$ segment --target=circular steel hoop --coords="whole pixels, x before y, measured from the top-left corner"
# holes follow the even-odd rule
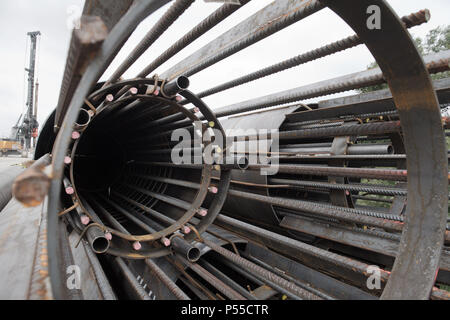
[[[53,177],[49,190],[47,230],[48,240],[49,272],[52,285],[52,292],[55,299],[61,299],[65,298],[63,277],[64,273],[62,260],[60,256],[60,250],[58,226],[58,207],[57,200],[60,196],[61,179],[63,174],[64,163],[63,162],[65,153],[70,142],[71,129],[85,98],[112,61],[125,41],[139,24],[144,19],[166,3],[166,0],[153,0],[149,1],[142,1],[136,2],[111,31],[103,43],[101,53],[97,55],[83,75],[80,84],[77,88],[65,115],[64,122],[56,139],[52,153],[54,156],[52,160],[53,171]]]
[[[399,18],[384,0],[362,0],[358,1],[346,0],[320,0],[342,18],[358,34],[377,61],[388,83],[400,116],[406,147],[408,175],[408,194],[406,219],[399,249],[391,275],[382,295],[381,299],[429,299],[430,294],[437,274],[444,236],[448,206],[447,199],[448,182],[447,178],[448,168],[445,142],[437,98],[424,63],[415,46],[411,37],[402,24]],[[368,8],[374,5],[380,9],[381,29],[369,29],[367,21],[373,13],[368,13]]]
[[[135,235],[128,235],[111,228],[106,228],[112,233],[122,238],[132,241],[154,241],[171,234],[190,221],[203,202],[207,194],[207,189],[210,183],[210,179],[212,170],[212,165],[205,165],[202,169],[201,175],[202,179],[199,190],[197,194],[192,202],[191,206],[179,220],[173,225],[155,233],[137,236]],[[196,116],[178,104],[174,101],[154,96],[138,95],[131,97],[133,101],[139,99],[143,101],[163,101],[172,106],[175,107],[189,119],[193,122],[199,120]],[[74,166],[76,162],[75,157],[78,144],[81,140],[81,136],[75,143],[72,149],[72,153],[71,157],[73,160],[70,166],[70,178],[73,189],[75,190],[74,195],[83,211],[89,216],[89,212],[84,207],[81,200],[78,195],[76,183],[74,177]],[[170,252],[166,250],[155,249],[154,252],[163,251],[169,254]],[[101,224],[101,221],[96,221],[92,216],[91,219],[97,223]],[[218,120],[215,118],[208,118],[209,121]],[[119,99],[117,103],[121,102]],[[150,257],[148,254],[146,257]]]

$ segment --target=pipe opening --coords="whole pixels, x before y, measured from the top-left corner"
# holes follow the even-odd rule
[[[88,127],[83,136],[81,137],[75,152],[75,160],[73,165],[74,179],[74,183],[78,190],[83,191],[88,191],[92,192],[105,190],[120,178],[122,172],[126,164],[126,154],[124,148],[109,134],[105,132],[105,128],[101,123]]]
[[[249,161],[248,157],[239,157],[237,161],[237,166],[238,164],[239,169],[244,170],[248,169],[249,165]]]
[[[387,148],[387,154],[394,154],[394,147],[391,145],[390,144]]]
[[[195,247],[192,247],[192,248],[188,250],[187,255],[187,259],[191,262],[196,262],[200,258],[200,254],[201,254],[199,249]]]
[[[190,82],[188,78],[184,76],[181,76],[177,78],[177,84],[180,90],[185,90],[189,87],[190,83]]]
[[[75,127],[78,128],[82,128],[88,125],[91,119],[91,116],[87,110],[83,109],[81,109],[78,115],[78,117],[75,123]]]
[[[91,246],[94,252],[97,253],[104,253],[108,250],[109,246],[109,241],[104,237],[99,237],[95,239],[94,239]]]

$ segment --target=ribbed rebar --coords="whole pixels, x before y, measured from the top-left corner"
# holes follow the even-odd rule
[[[408,191],[404,189],[392,188],[381,186],[375,186],[347,184],[339,184],[320,182],[306,181],[296,180],[282,179],[272,178],[269,182],[276,184],[289,184],[295,186],[315,188],[326,189],[349,191],[365,192],[371,194],[376,194],[392,196],[406,196]]]
[[[216,220],[220,226],[223,226],[230,230],[239,231],[239,235],[243,230],[247,236],[251,237],[256,236],[264,238],[270,241],[275,246],[281,245],[282,246],[294,249],[300,254],[310,255],[331,263],[335,265],[338,265],[346,269],[368,276],[369,265],[359,261],[343,256],[337,254],[305,243],[261,228],[227,216],[220,214]],[[381,269],[381,281],[385,282],[388,278],[388,273]]]
[[[220,256],[215,258],[220,264],[230,269],[247,280],[252,282],[259,287],[266,286],[274,290],[274,291],[284,295],[289,298],[295,300],[303,300],[302,297],[279,285],[268,279],[263,277],[260,275],[249,270],[247,270],[231,262],[224,257]]]
[[[222,84],[199,93],[198,96],[202,98],[237,86],[280,72],[318,59],[356,46],[361,44],[361,41],[357,35],[351,36],[326,45],[308,52],[304,53],[270,66],[259,70]]]
[[[385,83],[384,75],[380,69],[376,68],[343,76],[296,88],[233,104],[216,109],[215,113],[216,117],[223,117],[232,115],[266,108],[322,96],[332,94],[339,93],[347,91]],[[429,73],[435,73],[445,71],[449,69],[449,62],[450,49],[436,54],[431,54],[424,57]]]
[[[225,282],[231,287],[238,292],[247,299],[250,300],[257,300],[257,299],[253,294],[248,291],[248,289],[245,289],[239,284],[224,273],[208,262],[204,260],[201,260],[201,265],[206,269],[224,282]]]
[[[343,123],[335,120],[341,119],[348,120],[353,120],[357,118],[361,119],[370,118],[377,118],[387,116],[398,116],[398,110],[392,110],[390,111],[378,112],[372,113],[358,114],[354,116],[348,116],[336,117],[325,119],[312,120],[299,122],[290,122],[283,124],[283,128],[286,129],[298,127],[302,127],[302,129],[310,128],[309,125],[322,125],[322,126],[326,125],[335,126]]]
[[[175,297],[180,300],[191,300],[188,295],[179,288],[167,275],[157,264],[150,259],[146,259],[145,262],[150,269],[153,274],[158,278]]]
[[[234,190],[229,190],[228,194],[231,196],[267,203],[273,205],[295,210],[318,214],[323,216],[352,222],[356,222],[373,226],[389,229],[395,231],[402,231],[402,224],[400,223],[403,218],[399,216],[388,215],[366,210],[342,207],[301,200],[272,197]]]
[[[245,48],[263,39],[312,14],[320,10],[325,7],[316,0],[311,0],[309,3],[295,11],[285,15],[273,22],[261,28],[256,32],[245,38],[240,40],[218,52],[218,53],[195,65],[188,69],[183,74],[189,77],[190,76],[197,73]]]
[[[239,9],[244,5],[248,3],[251,0],[240,0],[241,5],[239,6],[232,4],[225,4],[211,14],[197,25],[171,46],[151,63],[141,71],[137,77],[145,77],[148,75],[172,57],[190,44],[202,35],[211,29],[226,18]]]
[[[354,136],[373,135],[398,132],[401,132],[401,125],[400,121],[385,121],[383,122],[376,122],[364,124],[354,124],[342,126],[319,128],[304,129],[285,131],[280,132],[276,134],[280,140],[316,138],[344,136]],[[247,140],[255,140],[259,138],[258,133],[253,135],[237,136],[232,137],[237,141]],[[271,138],[273,134],[268,134],[267,138]]]
[[[279,164],[275,165],[249,165],[248,170],[258,170],[268,168],[276,170],[280,173],[296,174],[301,175],[326,176],[334,176],[358,178],[377,179],[397,181],[407,181],[407,170],[389,169],[365,168],[339,167],[309,166],[311,165],[283,164]]]
[[[236,264],[249,270],[285,288],[303,298],[311,300],[321,300],[321,298],[301,288],[295,284],[247,260],[235,254],[208,240],[204,240],[204,243],[209,247],[229,260]]]
[[[144,300],[151,300],[150,296],[149,295],[143,288],[136,279],[135,276],[127,265],[122,258],[116,256],[115,261],[117,265],[121,271],[124,277],[129,284],[132,289],[139,299]]]
[[[288,59],[278,63],[243,76],[199,93],[198,96],[202,98],[255,80],[283,71],[299,65],[319,59],[323,57],[343,51],[362,44],[362,42],[356,34],[315,49]],[[428,21],[430,16],[428,9],[419,11],[419,12],[403,17],[402,20],[408,28],[419,25]]]
[[[81,241],[82,246],[83,245],[85,253],[94,275],[99,288],[104,300],[117,300],[117,297],[113,290],[107,277],[97,257],[94,253],[89,245],[86,241]]]
[[[145,36],[141,41],[110,77],[108,82],[114,82],[122,76],[125,71],[129,69],[134,62],[162,35],[177,19],[195,0],[177,0],[159,20],[149,32]]]
[[[174,224],[178,224],[176,223],[178,222],[163,214],[136,201],[125,196],[118,192],[114,191],[111,191],[113,195],[126,201],[144,211],[148,213],[157,219],[158,219],[162,222],[169,225]],[[183,225],[179,225],[180,229]]]
[[[249,101],[217,109],[216,116],[221,117],[227,116],[239,113],[248,112],[264,108],[307,99],[347,91],[384,83],[384,79],[382,73],[368,72],[361,77],[349,78],[344,81],[328,81],[322,85],[318,85],[314,87],[310,86],[307,87],[303,90],[288,92],[283,92],[279,95],[270,96],[264,97],[255,101]]]
[[[250,255],[245,255],[245,258],[261,266],[290,281],[296,284],[302,288],[306,290],[311,292],[321,298],[325,300],[336,300],[331,296],[326,294],[312,287],[311,287],[307,284],[305,284],[298,280],[292,277],[283,271],[272,266],[265,262],[254,257]]]
[[[233,300],[245,300],[247,299],[235,290],[219,279],[197,263],[190,263],[185,259],[180,259],[184,262],[189,266],[192,271],[193,271],[207,282],[213,286],[224,295]],[[179,256],[176,257],[180,258]]]
[[[396,241],[400,242],[400,235],[381,231],[372,229],[366,229],[355,227],[350,227],[339,225],[340,228],[349,229],[356,232],[372,235],[377,237]]]
[[[424,9],[415,13],[411,13],[410,15],[402,17],[401,19],[407,28],[409,28],[415,25],[419,25],[426,22],[430,20],[431,15],[429,10],[428,9]]]

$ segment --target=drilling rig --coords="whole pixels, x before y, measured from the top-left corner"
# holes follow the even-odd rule
[[[26,107],[25,113],[20,115],[19,119],[16,124],[12,129],[10,139],[4,139],[4,147],[2,150],[2,154],[15,153],[22,153],[22,155],[27,155],[31,148],[35,147],[38,134],[37,110],[38,82],[35,76],[36,66],[37,44],[38,36],[41,35],[40,31],[35,31],[26,33],[30,38],[31,43],[30,50],[29,67],[24,69],[28,74],[28,83]]]
[[[27,35],[30,37],[31,43],[29,67],[25,69],[28,73],[28,82],[27,109],[23,119],[23,122],[21,128],[21,133],[24,138],[25,146],[26,150],[30,149],[32,145],[31,142],[31,137],[34,140],[33,145],[35,145],[37,136],[38,125],[37,118],[37,106],[34,102],[35,94],[37,98],[38,83],[35,83],[35,70],[36,64],[37,42],[38,37],[42,34],[38,31],[33,32],[29,32]],[[36,91],[34,90],[36,85]]]

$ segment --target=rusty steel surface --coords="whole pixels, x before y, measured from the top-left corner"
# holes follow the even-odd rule
[[[87,0],[83,9],[82,15],[93,16],[97,16],[101,18],[109,30],[111,30],[129,9],[133,2],[133,0],[121,0],[123,1],[105,0],[102,1],[98,0]]]
[[[49,258],[47,250],[46,210],[43,203],[39,206],[29,208],[25,208],[13,198],[0,214],[0,257],[2,261],[0,281],[1,288],[8,288],[8,290],[1,290],[0,295],[2,299],[16,299],[20,300],[31,299],[51,299],[53,296],[49,279],[48,266]]]
[[[427,70],[409,35],[400,23],[398,18],[385,1],[342,1],[338,3],[331,1],[323,1],[339,15],[357,32],[377,61],[388,83],[401,119],[407,155],[408,181],[408,189],[409,193],[405,225],[400,246],[390,279],[382,297],[396,299],[427,299],[430,295],[439,261],[444,235],[447,216],[448,200],[448,163],[443,132],[441,128],[441,117],[437,99]],[[384,28],[372,32],[365,27],[363,14],[369,5],[374,3],[379,5],[384,18]],[[386,48],[395,46],[399,49],[386,56]]]
[[[222,107],[215,110],[216,116],[221,117],[244,112],[252,111],[278,105],[322,96],[330,94],[343,92],[347,91],[384,83],[386,83],[385,74],[378,68],[368,70],[347,75],[292,89],[246,101],[227,106]],[[434,73],[444,71],[449,69],[450,50],[428,55],[425,58],[425,62],[430,71]]]
[[[323,8],[319,1],[313,0],[304,1],[284,0],[275,1],[208,44],[161,75],[164,78],[172,79],[180,75],[190,76],[227,57],[258,41],[267,37],[285,27],[306,17]]]
[[[363,118],[365,115],[377,113],[383,113],[391,111],[396,112],[396,108],[389,89],[385,89],[374,92],[339,98],[321,101],[318,104],[318,109],[312,110],[295,112],[286,116],[291,122],[300,121],[304,122],[308,121],[319,121],[324,118],[334,118],[338,119],[358,115]],[[444,79],[434,80],[433,84],[440,101],[447,101],[450,90],[450,80],[446,78]]]
[[[12,193],[15,199],[27,207],[33,207],[42,203],[47,196],[50,182],[50,178],[46,172],[45,174],[45,168],[50,165],[51,159],[50,154],[46,154],[36,161],[19,175],[16,178],[12,186]]]
[[[85,16],[80,17],[80,28],[73,31],[64,73],[58,104],[56,109],[55,124],[55,131],[57,132],[61,125],[69,103],[84,73],[90,62],[101,48],[101,45],[108,33],[108,29],[100,17],[96,16]]]
[[[180,16],[193,16],[192,0],[91,1],[86,1],[80,29],[73,32],[57,107],[44,125],[36,149],[36,162],[15,180],[14,194],[28,209],[13,199],[0,214],[0,256],[1,260],[0,287],[16,286],[9,292],[0,289],[1,297],[25,299],[250,300],[421,299],[450,300],[446,287],[450,284],[450,229],[448,218],[448,157],[445,141],[450,125],[447,107],[450,102],[448,78],[432,81],[429,75],[449,70],[450,50],[421,57],[407,29],[430,21],[430,12],[426,9],[399,17],[385,0],[276,0],[177,62],[165,65],[185,48],[251,1],[241,1],[241,5],[224,4],[195,24],[150,61],[132,79],[121,78],[155,42],[166,35]],[[199,93],[188,90],[190,77],[243,50],[316,13],[327,7],[352,28],[355,34],[321,47],[305,50],[288,59],[213,85],[200,82]],[[300,86],[294,83],[281,91],[230,104],[233,88],[359,45],[366,45],[380,67],[367,70]],[[130,53],[105,78],[105,72],[141,22],[169,3]],[[173,152],[200,159],[217,141],[223,144],[215,150],[212,163],[175,162]],[[77,264],[84,275],[80,287],[72,290],[66,286],[66,267]],[[367,29],[367,7],[377,5],[381,10],[383,29]],[[387,84],[390,89],[324,100],[325,95]],[[225,91],[223,107],[211,109],[201,98]],[[178,128],[191,135],[181,148],[172,138]],[[378,266],[380,286],[372,289],[368,284],[373,266]],[[267,168],[277,168],[272,176],[261,173]],[[230,164],[220,162],[232,151]],[[167,69],[159,75],[154,73],[161,65]],[[269,48],[274,55],[279,53],[279,48]],[[266,130],[263,138],[257,130]]]
[[[101,53],[96,56],[90,64],[75,92],[65,117],[65,121],[66,125],[63,124],[54,145],[54,150],[66,150],[69,143],[71,132],[70,127],[75,121],[81,106],[84,102],[85,97],[113,59],[124,42],[142,20],[168,1],[140,1],[133,5],[111,31],[103,43]],[[63,167],[64,153],[55,154],[53,161],[53,179],[50,186],[49,199],[48,232],[52,237],[48,247],[49,254],[53,257],[49,267],[52,279],[54,294],[56,298],[63,296],[60,288],[63,284],[59,270],[61,263],[59,256],[59,249],[58,242],[53,240],[58,239],[57,222],[58,218],[57,216],[58,210],[56,202],[60,195],[60,190]]]
[[[247,75],[241,77],[207,90],[201,92],[197,95],[202,98],[231,88],[240,85],[268,76],[272,74],[286,70],[295,66],[298,66],[315,60],[362,44],[362,42],[356,34],[352,36],[348,37],[324,46],[286,60],[271,66],[262,69]],[[422,10],[420,11],[401,18],[407,28],[419,25],[426,22],[430,19],[430,12],[427,10]]]

